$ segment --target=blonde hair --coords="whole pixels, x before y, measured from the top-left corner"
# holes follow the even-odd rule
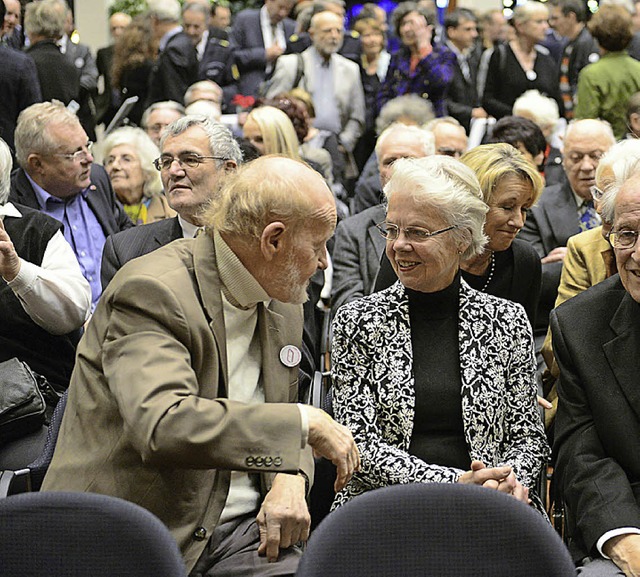
[[[252,110],[247,117],[247,122],[250,118],[257,123],[263,138],[265,155],[274,154],[279,154],[296,160],[300,160],[299,143],[294,127],[289,117],[282,110],[269,106],[261,106]]]
[[[495,188],[505,176],[514,176],[530,182],[533,188],[533,203],[537,202],[544,187],[544,182],[541,176],[532,163],[527,160],[521,152],[509,144],[503,143],[479,145],[461,156],[460,161],[473,170],[478,178],[484,199],[487,204],[492,203]]]

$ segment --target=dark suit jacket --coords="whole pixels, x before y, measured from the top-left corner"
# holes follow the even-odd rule
[[[44,40],[29,47],[26,52],[35,61],[43,99],[45,101],[56,99],[67,105],[73,100],[80,103],[80,72],[71,60],[61,53],[59,48],[53,40]]]
[[[23,109],[42,100],[42,96],[36,66],[32,58],[16,50],[0,45],[0,62],[2,62],[2,72],[0,76],[0,136],[12,150],[14,147],[14,133],[18,115]]]
[[[575,94],[577,90],[578,78],[580,71],[587,65],[597,60],[600,54],[598,44],[585,26],[573,43],[573,49],[569,59],[569,81],[572,93]]]
[[[378,204],[340,222],[336,230],[334,249],[332,259],[333,263],[332,308],[334,313],[343,304],[372,293],[374,289],[375,279],[380,267],[380,260],[385,248],[385,241],[374,225],[381,222],[385,219],[385,210],[383,205]]]
[[[568,180],[564,179],[561,183],[549,186],[545,188],[537,205],[529,210],[525,224],[517,238],[530,242],[538,254],[542,258],[558,247],[564,247],[570,237],[580,232],[578,215],[576,202]],[[533,331],[538,336],[546,334],[549,312],[554,308],[562,267],[562,262],[542,264],[542,286],[536,324]]]
[[[94,213],[106,236],[134,226],[120,203],[116,198],[105,170],[101,165],[92,164],[91,171],[91,187],[87,199],[87,203]],[[36,195],[23,169],[19,168],[12,174],[11,183],[10,201],[19,203],[34,209],[40,210]]]
[[[470,74],[468,79],[465,78],[457,58],[456,58],[453,77],[448,89],[447,96],[447,109],[450,115],[457,119],[465,128],[468,134],[470,127],[472,109],[480,106],[481,104],[477,89],[477,75],[481,54],[480,50],[473,50],[469,55],[467,59]]]
[[[640,358],[640,307],[624,289],[617,274],[571,299],[552,311],[551,322],[554,352],[560,368],[558,388],[559,400],[555,428],[556,471],[568,513],[566,520],[571,537],[570,546],[576,559],[589,555],[597,556],[595,545],[604,532],[621,527],[640,527]]]
[[[233,73],[233,54],[227,32],[219,28],[209,28],[209,37],[202,58],[199,63],[199,80],[211,80],[220,86],[223,90],[223,111],[234,112],[231,108],[231,101],[237,92],[237,87]]]
[[[149,79],[149,91],[147,97],[147,106],[159,101],[172,100],[183,105],[183,98],[187,88],[198,80],[198,63],[196,51],[190,38],[183,32],[179,32],[170,38],[155,63]]]
[[[103,290],[105,289],[118,270],[126,263],[135,258],[149,253],[174,240],[182,238],[183,234],[177,217],[166,219],[140,226],[109,236],[106,240],[102,255],[101,280]]]
[[[240,75],[238,82],[238,93],[244,95],[256,95],[261,82],[265,79],[266,55],[260,20],[260,10],[252,9],[246,9],[237,14],[234,20],[231,36],[231,43],[234,56],[234,60]],[[285,38],[289,38],[295,31],[295,22],[287,17],[283,22]]]
[[[112,66],[114,50],[114,45],[110,45],[100,49],[98,49],[96,57],[96,64],[99,75],[103,78],[104,83],[103,90],[99,93],[95,99],[96,109],[96,121],[99,123],[104,122],[107,126],[117,111],[118,107],[116,102],[113,101],[111,68]]]

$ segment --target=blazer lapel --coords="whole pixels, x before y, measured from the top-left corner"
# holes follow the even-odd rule
[[[182,238],[183,234],[177,216],[169,220],[166,220],[167,226],[161,227],[156,227],[157,229],[154,236],[154,240],[159,247],[163,246],[175,240]]]
[[[258,326],[261,342],[262,364],[262,383],[266,402],[288,402],[289,384],[291,379],[290,368],[285,366],[280,360],[280,352],[285,345],[293,345],[293,343],[285,342],[286,336],[280,329],[285,319],[280,314],[269,308],[265,307],[263,303],[258,303]]]
[[[576,201],[567,181],[558,187],[558,193],[549,206],[549,210],[545,210],[551,227],[551,232],[562,245],[566,244],[564,239],[574,236],[579,230]]]
[[[209,234],[202,234],[194,239],[193,251],[195,276],[202,304],[206,314],[209,319],[209,324],[214,337],[220,360],[220,365],[222,372],[222,379],[219,385],[218,396],[222,397],[227,396],[226,385],[228,381],[228,369],[226,349],[226,339],[221,292],[221,282],[218,274],[217,261],[213,240]]]
[[[617,336],[608,342],[603,344],[603,350],[609,362],[612,371],[619,385],[634,411],[640,419],[640,386],[638,386],[638,375],[640,375],[640,330],[640,305],[633,300],[626,290],[619,306],[610,323],[611,327]]]

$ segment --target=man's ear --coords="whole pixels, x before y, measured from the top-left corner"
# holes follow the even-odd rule
[[[260,239],[260,248],[265,260],[270,261],[274,259],[283,249],[283,237],[286,230],[286,225],[279,221],[275,221],[268,224],[263,230]]]
[[[35,173],[41,173],[43,168],[42,160],[39,154],[33,153],[27,157],[27,162],[28,172],[32,174]]]

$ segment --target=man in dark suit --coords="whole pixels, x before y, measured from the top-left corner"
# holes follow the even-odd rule
[[[25,12],[25,31],[30,41],[30,45],[26,52],[34,60],[38,75],[43,100],[58,100],[66,106],[73,102],[77,111],[80,103],[80,70],[61,51],[56,41],[64,35],[65,13],[56,3],[46,2],[32,2],[27,5]]]
[[[198,80],[198,61],[195,48],[189,36],[183,32],[179,24],[181,14],[180,5],[177,0],[150,0],[148,3],[152,29],[155,40],[159,42],[159,54],[149,78],[149,87],[146,106],[157,102],[170,100],[181,103],[188,87]]]
[[[385,241],[375,226],[384,221],[386,212],[383,204],[378,204],[340,222],[336,230],[333,254],[333,278],[331,302],[334,314],[342,304],[372,293],[377,275],[380,268],[380,259],[384,253]],[[413,126],[396,124],[388,128],[379,136],[376,146],[376,153],[379,160],[380,191],[389,180],[393,163],[400,158],[416,158],[435,154],[435,140],[432,132]]]
[[[115,44],[112,43],[108,46],[97,50],[96,60],[96,64],[99,75],[103,81],[98,94],[95,100],[96,108],[96,123],[104,123],[106,127],[111,122],[119,107],[119,95],[115,100],[112,86],[111,73]],[[122,34],[131,21],[131,17],[121,12],[115,12],[109,19],[109,27],[111,37],[114,43]]]
[[[541,349],[548,327],[549,313],[554,306],[568,239],[579,232],[600,225],[600,220],[593,206],[591,187],[595,185],[595,173],[599,160],[616,141],[608,123],[592,119],[571,122],[564,137],[563,166],[567,178],[558,184],[546,187],[537,205],[530,209],[524,226],[519,233],[519,238],[531,242],[541,258],[542,268],[542,287],[534,331],[537,352]]]
[[[260,85],[273,70],[277,58],[285,52],[288,38],[295,32],[295,22],[288,17],[294,3],[294,0],[265,0],[264,6],[259,10],[249,9],[241,11],[235,19],[231,35],[231,44],[237,68],[239,73],[238,86],[238,94],[257,96]]]
[[[99,273],[102,250],[107,236],[134,225],[116,199],[107,174],[102,166],[94,165],[90,142],[77,117],[59,102],[43,102],[29,107],[21,113],[15,133],[16,157],[20,167],[12,176],[10,200],[46,213],[63,223],[65,237],[73,249],[83,274],[91,286],[93,308],[100,297],[101,289]]]
[[[629,577],[640,574],[640,406],[640,247],[637,240],[640,227],[640,176],[636,169],[629,178],[607,190],[604,215],[610,210],[613,215],[612,241],[619,273],[565,302],[551,313],[551,323],[554,350],[560,369],[558,388],[559,399],[555,430],[556,473],[565,504],[567,529],[574,558],[582,565],[579,574],[585,576],[625,575]]]
[[[106,241],[103,252],[101,270],[101,286],[105,289],[115,274],[126,262],[155,250],[176,239],[194,237],[198,229],[202,226],[201,213],[210,200],[217,194],[227,174],[242,163],[242,155],[238,145],[229,130],[220,124],[194,117],[186,117],[171,124],[167,136],[161,144],[161,160],[175,157],[176,161],[160,171],[169,205],[178,213],[176,217],[137,227],[109,236]],[[192,167],[178,160],[186,155],[198,155],[203,158],[202,163]]]
[[[488,114],[482,107],[477,88],[477,76],[481,53],[475,42],[478,36],[477,27],[477,18],[471,11],[464,9],[457,9],[447,14],[445,21],[445,27],[447,36],[446,45],[456,55],[456,63],[454,67],[454,74],[447,93],[447,108],[450,115],[458,120],[465,129],[469,133],[472,118],[487,118]]]
[[[588,15],[586,4],[581,0],[550,0],[550,10],[549,25],[561,36],[567,39],[563,46],[560,59],[559,74],[560,91],[563,103],[563,115],[569,120],[573,118],[574,98],[577,91],[578,77],[581,70],[590,63],[596,62],[600,56],[598,45],[586,26]]]
[[[0,43],[0,57],[3,69],[0,79],[0,136],[8,145],[13,152],[14,145],[14,132],[18,116],[21,111],[32,104],[41,101],[42,97],[36,67],[32,59],[21,52],[12,49]],[[0,23],[4,20],[5,8],[4,2],[0,0]],[[0,30],[0,42],[3,34]]]

